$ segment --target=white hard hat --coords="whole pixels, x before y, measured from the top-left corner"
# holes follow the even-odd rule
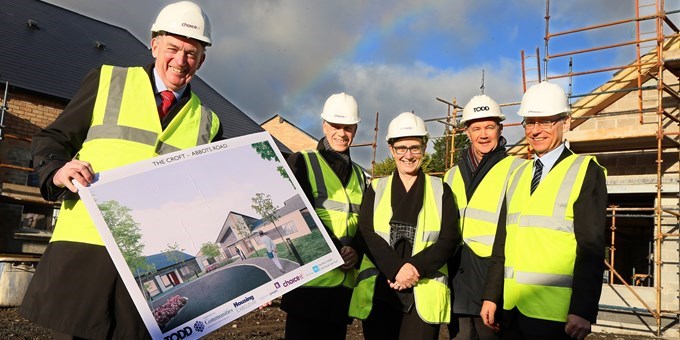
[[[484,95],[476,95],[464,107],[461,123],[464,123],[473,120],[484,118],[498,118],[501,122],[506,118],[503,114],[498,103],[488,96]]]
[[[157,33],[161,31],[186,37],[200,41],[209,46],[211,45],[211,28],[209,20],[207,16],[197,4],[189,1],[182,1],[168,5],[161,10],[151,29],[151,33]]]
[[[358,105],[354,97],[343,92],[341,93],[331,95],[326,101],[321,114],[321,118],[330,123],[350,125],[359,123],[361,119],[359,113]]]
[[[429,135],[423,119],[416,115],[410,112],[404,112],[400,114],[390,122],[387,133],[386,140],[389,144],[390,140],[405,137],[424,137],[424,142],[427,142]]]
[[[525,93],[522,98],[518,115],[524,117],[547,117],[562,114],[568,114],[570,111],[567,95],[561,87],[553,83],[545,81],[530,87]]]

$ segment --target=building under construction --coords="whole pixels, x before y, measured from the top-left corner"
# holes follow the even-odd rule
[[[645,1],[635,0],[635,12],[631,18],[558,32],[550,32],[550,2],[546,1],[544,57],[540,58],[539,48],[534,56],[521,55],[524,91],[532,83],[547,80],[558,82],[568,81],[570,89],[582,79],[597,74],[613,73],[612,77],[592,91],[585,93],[570,93],[572,115],[571,129],[565,137],[574,153],[596,155],[599,163],[607,169],[607,185],[609,196],[606,268],[598,320],[593,331],[636,334],[680,338],[680,266],[679,228],[680,216],[680,49],[680,33],[671,16],[680,10],[666,10],[664,1]],[[635,32],[635,39],[553,54],[554,47],[560,47],[560,39],[570,35],[585,34],[594,30],[629,29],[633,24]],[[593,69],[578,69],[571,58],[591,53],[599,53],[616,49],[634,51],[629,64]],[[458,148],[454,136],[462,131],[455,124],[460,109],[454,99],[448,106],[447,118],[439,120],[447,125],[447,167],[451,167]],[[529,159],[531,151],[522,138],[510,148],[509,154]],[[567,60],[569,67],[565,73],[548,72],[548,66]],[[508,128],[519,126],[519,121],[504,124]],[[501,106],[518,105],[515,101]]]

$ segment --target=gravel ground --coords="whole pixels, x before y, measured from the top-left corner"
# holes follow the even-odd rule
[[[206,336],[205,339],[234,339],[238,340],[253,339],[265,340],[270,339],[283,339],[284,331],[285,313],[279,310],[275,301],[274,307],[254,311],[237,320]],[[49,339],[52,335],[51,331],[27,321],[17,314],[17,308],[0,308],[0,339]],[[618,340],[655,339],[650,337],[598,333],[589,335],[588,340]],[[348,329],[347,340],[358,340],[363,339],[360,323],[356,321]],[[439,339],[448,339],[448,334],[444,326]]]

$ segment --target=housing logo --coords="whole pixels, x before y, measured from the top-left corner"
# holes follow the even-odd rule
[[[248,307],[249,306],[253,304],[255,300],[253,295],[251,295],[246,297],[241,300],[234,302],[233,305],[236,309],[238,311]]]
[[[320,269],[318,265],[314,265],[312,268],[315,273],[320,271]]]

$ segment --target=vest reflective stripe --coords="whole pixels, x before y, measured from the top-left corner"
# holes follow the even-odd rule
[[[156,147],[156,154],[165,154],[181,150],[181,147],[174,146],[164,139],[158,140],[158,132],[151,131],[123,125],[119,125],[119,121],[125,86],[129,72],[129,68],[116,67],[112,67],[109,88],[107,93],[105,107],[101,125],[93,125],[88,132],[87,140],[91,140],[103,138],[109,138],[122,139]],[[200,145],[209,143],[212,139],[212,130],[217,117],[206,107],[201,105],[199,100],[200,114],[200,120],[197,125],[199,127],[195,145]],[[146,74],[141,68],[133,68],[134,72],[140,73],[135,69],[140,69]],[[197,99],[192,92],[191,100]],[[182,112],[177,115],[180,116]]]
[[[153,147],[156,143],[158,134],[150,131],[147,131],[132,127],[112,125],[98,125],[96,126],[92,126],[89,130],[87,139],[91,140],[96,139],[122,139],[135,142]]]
[[[500,218],[500,213],[509,177],[513,170],[519,167],[525,160],[513,157],[505,157],[493,166],[484,176],[469,201],[467,199],[467,193],[465,184],[459,168],[455,167],[449,170],[445,175],[445,179],[452,189],[460,212],[459,227],[462,233],[463,241],[477,256],[488,258],[491,254],[497,226]]]
[[[360,272],[357,276],[357,283],[364,280],[378,275],[379,271],[375,268],[368,268]]]
[[[533,166],[532,160],[512,173],[507,193],[508,205],[506,247],[505,252],[504,309],[509,310],[516,307],[526,316],[552,321],[565,322],[569,308],[572,290],[573,270],[576,254],[576,242],[573,227],[573,205],[580,192],[590,160],[597,161],[591,156],[583,156],[571,155],[560,162],[546,175],[533,194],[529,193]]]
[[[495,235],[488,235],[484,236],[480,236],[470,237],[466,238],[465,242],[467,243],[471,243],[475,242],[476,243],[480,243],[486,246],[492,247],[495,239]]]
[[[105,65],[101,68],[99,85],[90,128],[77,158],[90,163],[96,173],[153,157],[158,155],[157,149],[164,153],[171,148],[159,148],[158,145],[173,145],[172,149],[195,147],[199,141],[211,141],[216,135],[219,128],[219,121],[213,113],[202,105],[199,99],[192,93],[187,103],[182,107],[166,129],[162,130],[156,107],[156,103],[148,73],[142,67],[124,68]],[[51,241],[68,241],[100,245],[104,244],[81,200],[64,200]]]
[[[421,319],[429,323],[447,323],[450,318],[450,292],[448,286],[447,266],[443,265],[436,273],[420,279],[414,288],[415,307]],[[441,226],[443,186],[441,180],[430,176],[426,176],[425,191],[422,208],[418,216],[413,256],[437,241]],[[357,282],[357,286],[353,292],[349,315],[364,320],[370,315],[378,271],[368,257],[364,254]],[[392,216],[391,197],[391,185],[394,175],[371,182],[375,191],[374,212],[374,229],[379,236],[389,243],[390,227],[389,222]]]
[[[548,286],[571,288],[573,280],[573,277],[568,275],[554,274],[536,273],[522,272],[518,272],[512,277],[517,283],[522,284],[526,284]]]
[[[352,163],[352,173],[347,185],[343,187],[342,183],[328,163],[323,158],[317,150],[301,152],[307,166],[308,178],[312,191],[316,213],[324,225],[331,230],[336,238],[344,245],[349,245],[356,233],[359,209],[365,185],[361,170],[356,164]],[[324,287],[333,287],[341,284],[349,288],[353,288],[356,282],[357,270],[353,269],[345,272],[337,268],[305,284],[305,286]]]
[[[159,142],[156,151],[157,154],[165,154],[170,153],[181,150],[181,149],[178,148],[160,141]]]
[[[460,170],[458,166],[455,166],[446,172],[444,176],[444,180],[451,188],[456,199],[456,203],[459,211],[459,231],[460,229],[460,224],[465,213],[465,209],[467,206],[467,195],[465,195],[465,186],[463,185],[459,187],[457,185],[454,189],[454,178],[459,177],[462,182],[462,177],[460,174]],[[457,193],[458,189],[462,194]]]

